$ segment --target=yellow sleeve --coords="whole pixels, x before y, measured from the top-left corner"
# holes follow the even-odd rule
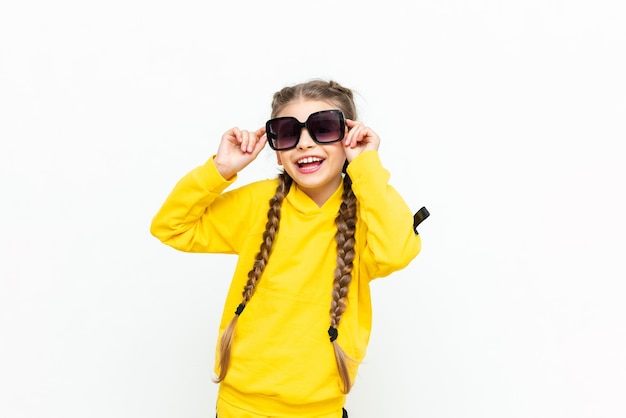
[[[240,209],[252,206],[246,201],[247,193],[223,193],[226,188],[235,181],[236,177],[229,180],[224,179],[216,169],[212,156],[205,164],[194,169],[179,180],[153,219],[150,228],[150,232],[163,243],[182,251],[191,252],[238,253],[240,234],[234,233],[242,227],[241,222],[245,222],[245,211]]]
[[[413,213],[398,192],[389,184],[390,174],[382,165],[378,151],[366,151],[361,154],[348,165],[347,171],[352,180],[352,188],[358,200],[358,218],[366,225],[365,244],[365,249],[361,259],[371,278],[384,277],[407,266],[417,255],[421,249],[421,243],[420,236],[415,234],[413,227]]]

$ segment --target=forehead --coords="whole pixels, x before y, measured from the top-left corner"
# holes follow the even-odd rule
[[[302,100],[291,102],[284,107],[277,115],[277,117],[282,117],[289,116],[294,117],[303,123],[307,119],[310,114],[318,111],[325,110],[338,109],[337,105],[326,101],[312,100],[306,99],[308,100]]]

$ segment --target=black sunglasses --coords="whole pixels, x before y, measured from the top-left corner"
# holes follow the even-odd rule
[[[269,145],[273,149],[279,151],[287,150],[295,148],[300,140],[302,128],[306,127],[313,141],[319,144],[328,144],[337,142],[344,138],[345,130],[345,121],[343,113],[339,110],[325,110],[311,113],[304,123],[293,117],[283,117],[272,119],[266,122],[266,133]]]

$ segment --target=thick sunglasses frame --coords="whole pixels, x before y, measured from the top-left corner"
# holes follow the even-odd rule
[[[266,132],[269,146],[276,151],[283,151],[292,149],[296,147],[300,141],[302,128],[306,128],[314,142],[322,145],[334,143],[343,140],[345,133],[345,119],[342,111],[337,109],[336,109],[315,112],[310,114],[305,122],[301,122],[297,119],[293,117],[283,117],[271,119],[266,122]],[[339,137],[329,141],[322,141],[318,140],[314,131],[310,126],[311,119],[326,114],[337,115],[340,125]],[[277,147],[275,143],[277,136],[273,129],[271,129],[271,125],[276,122],[284,120],[291,120],[296,128],[296,139],[294,144],[288,147]]]

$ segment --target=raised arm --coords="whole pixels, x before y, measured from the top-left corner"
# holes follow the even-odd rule
[[[213,252],[236,253],[240,245],[242,222],[248,219],[246,212],[251,206],[248,195],[244,190],[223,194],[224,190],[236,179],[236,174],[255,159],[266,144],[265,127],[253,131],[248,131],[233,127],[223,134],[217,153],[202,166],[195,168],[178,182],[152,221],[150,232],[164,243],[182,251],[195,252]]]
[[[372,278],[385,276],[408,265],[421,250],[421,239],[415,232],[413,228],[413,214],[404,200],[399,194],[389,183],[390,174],[382,165],[377,151],[370,150],[362,153],[349,164],[347,171],[352,180],[352,188],[358,200],[359,207],[358,216],[367,226],[365,252],[362,256],[362,262],[367,268]]]

